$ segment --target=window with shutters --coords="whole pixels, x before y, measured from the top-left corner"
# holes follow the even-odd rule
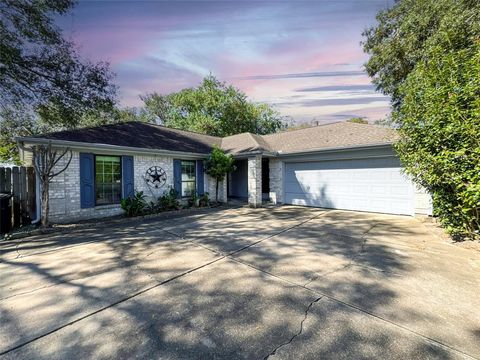
[[[181,197],[188,197],[195,193],[196,186],[195,167],[195,161],[187,161],[181,160]]]
[[[96,205],[118,204],[121,200],[122,192],[121,157],[117,156],[103,156],[97,155],[95,158],[95,181]]]

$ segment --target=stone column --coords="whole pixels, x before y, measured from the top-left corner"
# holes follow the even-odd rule
[[[269,162],[269,168],[270,190],[270,201],[274,204],[278,204],[283,203],[284,199],[283,198],[283,181],[284,165],[283,161],[277,159],[271,158]]]
[[[258,156],[248,158],[248,201],[250,206],[255,207],[261,207],[262,203],[262,159],[261,155],[256,155]]]

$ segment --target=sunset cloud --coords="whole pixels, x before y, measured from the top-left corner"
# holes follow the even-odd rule
[[[270,103],[284,114],[292,117],[297,121],[337,121],[345,116],[364,116],[373,121],[386,115],[389,111],[388,98],[376,92],[362,68],[367,58],[361,49],[362,31],[374,23],[376,12],[392,4],[393,0],[373,1],[343,0],[309,2],[295,1],[254,2],[232,1],[171,1],[147,2],[81,1],[70,16],[59,18],[58,22],[68,38],[76,42],[84,56],[94,60],[109,61],[117,76],[122,106],[141,106],[140,94],[154,91],[166,93],[197,85],[205,75],[211,74],[242,89],[252,100]]]

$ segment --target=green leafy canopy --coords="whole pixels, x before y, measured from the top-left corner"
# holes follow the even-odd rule
[[[377,18],[378,24],[365,32],[364,50],[371,55],[365,68],[379,89],[392,97],[393,107],[392,122],[399,129],[400,139],[395,146],[406,171],[416,183],[427,189],[433,197],[434,212],[448,231],[457,238],[480,238],[480,58],[480,2],[476,0],[401,0],[390,9],[380,12]]]
[[[249,101],[244,93],[232,86],[218,80],[211,75],[204,78],[198,87],[184,89],[180,91],[166,95],[161,95],[157,93],[148,94],[141,97],[145,104],[146,113],[166,126],[193,131],[215,136],[226,136],[246,132],[261,134],[273,133],[285,127],[283,117],[269,106],[265,104],[259,104]]]
[[[234,160],[233,156],[225,154],[225,152],[217,147],[214,147],[211,152],[210,155],[204,164],[205,166],[205,172],[216,180],[216,201],[218,201],[218,185],[219,181],[223,180],[227,174],[235,170]]]

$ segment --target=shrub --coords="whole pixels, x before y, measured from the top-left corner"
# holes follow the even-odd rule
[[[142,214],[147,205],[145,200],[145,196],[142,191],[137,191],[134,196],[122,199],[121,202],[121,207],[125,212],[126,216],[131,217],[137,216]]]
[[[210,205],[210,201],[209,194],[207,191],[204,195],[200,196],[198,201],[199,207],[206,207]]]
[[[188,201],[188,206],[191,207],[199,207],[199,197],[197,193],[195,192],[193,192],[189,198]]]
[[[180,204],[177,198],[177,192],[175,189],[171,188],[161,196],[159,197],[158,202],[159,211],[176,210],[180,208]]]

